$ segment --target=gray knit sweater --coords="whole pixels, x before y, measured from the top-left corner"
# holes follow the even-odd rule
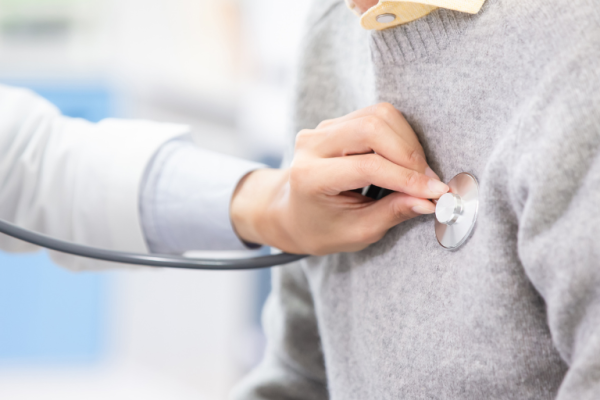
[[[381,241],[360,252],[311,259],[278,269],[263,321],[270,341],[263,363],[234,390],[234,399],[476,399],[600,399],[600,74],[600,3],[596,0],[488,0],[479,14],[469,15],[440,9],[417,21],[380,32],[365,32],[340,0],[318,0],[314,6],[305,43],[297,101],[296,129],[316,126],[321,120],[339,116],[377,101],[389,101],[404,114],[420,138],[431,165],[445,181],[463,170],[477,175],[481,186],[480,214],[473,236],[459,251],[447,252],[435,241],[433,216],[420,217],[394,227]]]

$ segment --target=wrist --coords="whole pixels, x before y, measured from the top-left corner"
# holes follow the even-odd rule
[[[240,239],[247,242],[277,247],[278,228],[279,218],[275,216],[277,212],[276,199],[282,187],[287,181],[287,170],[275,169],[258,169],[246,175],[238,184],[231,199],[230,214],[233,227]]]

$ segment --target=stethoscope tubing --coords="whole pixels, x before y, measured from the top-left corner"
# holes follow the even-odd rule
[[[76,256],[117,263],[157,267],[205,270],[245,270],[267,268],[287,264],[307,257],[307,255],[300,255],[284,253],[257,257],[231,259],[209,258],[189,258],[180,256],[134,253],[108,250],[79,244],[58,239],[39,233],[22,228],[7,221],[0,219],[0,232],[13,237],[40,247]]]

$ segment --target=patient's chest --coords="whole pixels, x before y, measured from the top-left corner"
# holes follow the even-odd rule
[[[501,55],[488,50],[487,57],[498,57],[498,68],[479,73],[466,62],[454,62],[446,50],[438,54],[408,63],[399,62],[374,66],[378,100],[390,102],[403,113],[421,140],[430,164],[446,182],[461,171],[473,173],[480,182],[480,209],[476,227],[470,239],[457,251],[444,250],[436,241],[433,216],[422,216],[401,224],[390,231],[383,240],[358,253],[337,255],[308,261],[305,266],[315,303],[332,398],[370,398],[377,388],[386,387],[397,399],[409,392],[407,388],[418,386],[432,398],[493,398],[495,393],[515,393],[545,375],[556,375],[555,382],[560,382],[565,367],[553,346],[547,327],[544,302],[530,283],[520,263],[517,244],[518,224],[508,191],[506,165],[518,121],[514,119],[532,81],[527,75],[507,77],[503,72]],[[489,393],[476,393],[485,387]],[[548,394],[557,389],[548,387]],[[444,76],[435,73],[444,70]]]
[[[420,217],[397,226],[380,242],[359,253],[339,255],[313,260],[305,266],[313,295],[324,352],[331,391],[344,395],[336,398],[370,398],[373,392],[368,388],[388,387],[391,393],[400,397],[411,387],[426,385],[431,389],[422,391],[431,395],[444,393],[446,398],[459,398],[466,388],[496,387],[499,393],[516,390],[511,384],[525,380],[534,381],[544,374],[555,373],[559,383],[565,367],[553,346],[547,326],[544,303],[527,278],[518,259],[515,228],[511,221],[502,221],[494,210],[495,202],[484,195],[478,225],[471,239],[457,251],[447,251],[438,244],[434,234],[433,217]],[[530,364],[529,359],[542,357],[542,363]],[[483,380],[487,385],[478,385]]]

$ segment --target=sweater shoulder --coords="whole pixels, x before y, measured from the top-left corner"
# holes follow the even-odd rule
[[[600,9],[596,0],[562,0],[556,1],[534,0],[525,1],[515,0],[497,0],[509,27],[520,37],[524,45],[532,44],[536,46],[541,46],[550,51],[561,53],[587,43],[597,43],[600,36]]]
[[[506,22],[504,33],[508,35],[514,35],[507,50],[528,60],[521,68],[532,68],[530,98],[530,105],[541,110],[547,109],[550,104],[565,106],[578,104],[585,109],[592,110],[591,103],[597,106],[600,99],[600,11],[596,0],[559,0],[550,2],[542,0],[532,0],[525,2],[517,0],[496,0],[503,8],[503,17]]]

